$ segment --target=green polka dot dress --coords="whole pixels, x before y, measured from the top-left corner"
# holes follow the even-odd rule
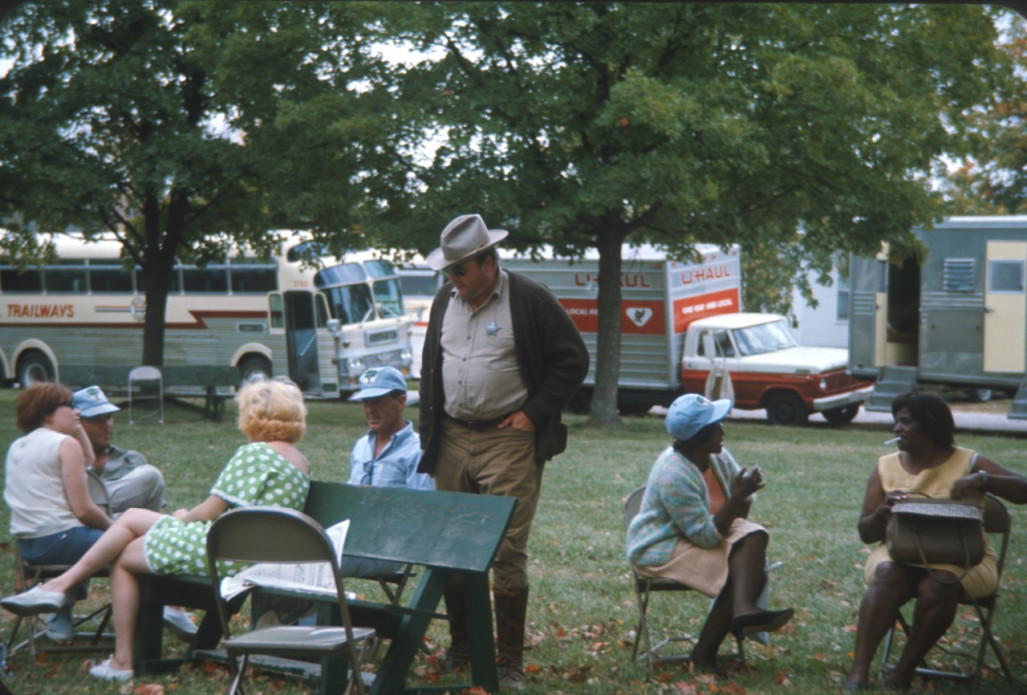
[[[256,506],[274,506],[303,510],[309,489],[309,477],[298,470],[266,443],[254,442],[240,447],[222,471],[210,492],[226,501],[229,508]],[[205,521],[182,521],[171,516],[163,516],[146,532],[144,544],[147,567],[155,574],[209,576],[206,551],[206,536],[213,522]],[[225,562],[223,567],[219,564],[224,576],[230,576],[243,568],[246,564]]]

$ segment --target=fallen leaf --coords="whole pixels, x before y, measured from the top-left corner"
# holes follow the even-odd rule
[[[131,690],[132,695],[164,695],[164,687],[160,684],[140,684]]]

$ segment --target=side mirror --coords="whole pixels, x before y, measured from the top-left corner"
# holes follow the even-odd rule
[[[329,331],[334,335],[338,335],[341,330],[341,321],[336,318],[332,318],[327,320],[326,325]]]

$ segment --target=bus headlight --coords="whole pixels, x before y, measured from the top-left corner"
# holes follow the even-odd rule
[[[364,370],[364,360],[361,358],[349,358],[345,360],[345,368],[346,370],[342,376],[352,376],[354,379],[360,376]]]

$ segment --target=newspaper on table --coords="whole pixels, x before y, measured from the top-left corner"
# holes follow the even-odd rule
[[[221,583],[220,591],[223,598],[228,600],[252,587],[273,587],[334,596],[337,590],[331,566],[327,561],[315,563],[256,563],[233,576],[224,578]],[[336,562],[341,565],[345,541],[350,521],[346,519],[326,529],[326,534],[331,541],[336,553]]]

